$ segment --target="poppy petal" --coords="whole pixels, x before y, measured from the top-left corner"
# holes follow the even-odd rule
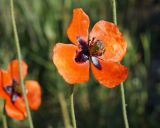
[[[0,96],[3,97],[4,97],[5,92],[4,92],[2,84],[2,74],[0,69]]]
[[[26,110],[25,103],[23,97],[19,97],[19,96],[15,99],[17,100],[13,103],[16,108],[23,113],[24,117],[25,116],[27,115]]]
[[[116,25],[110,22],[105,21],[101,20],[102,21],[97,22],[94,26],[90,34],[90,39],[91,41],[94,37],[97,40],[101,40],[99,41],[103,42],[105,48],[105,52],[102,58],[107,61],[119,62],[122,59],[126,52],[126,49],[127,45],[123,36],[122,33],[121,33]]]
[[[15,79],[18,83],[20,81],[19,74],[18,61],[17,59],[12,61],[11,62],[8,67],[8,70],[11,74],[13,79]],[[24,79],[27,74],[27,71],[28,67],[26,63],[22,60],[22,64],[21,62],[22,66],[22,73]]]
[[[38,82],[33,80],[27,80],[26,82],[25,80],[25,84],[27,91],[27,96],[30,108],[36,110],[38,109],[41,103],[41,90],[40,86]]]
[[[88,32],[90,21],[88,15],[80,8],[76,8],[78,9],[74,9],[73,12],[73,17],[71,22],[67,30],[67,33],[69,38],[74,44],[78,44],[77,38],[80,37],[87,42],[88,40]]]
[[[5,88],[8,86],[12,86],[12,81],[10,73],[4,70],[1,70],[0,73],[0,84],[1,82],[0,89],[0,96],[5,99],[9,99],[9,95],[6,93]]]
[[[53,50],[53,61],[58,70],[58,71],[68,83],[72,84],[86,82],[89,78],[89,61],[84,62],[80,63],[75,62],[76,52],[78,49],[75,45],[69,44],[67,44],[57,43]]]
[[[97,69],[93,64],[91,64],[92,66],[92,71],[96,79],[103,85],[109,88],[112,88],[118,85],[122,82],[125,81],[128,75],[128,69],[124,66],[120,64],[118,64],[114,62],[106,62],[102,60],[99,60],[101,65],[101,70]]]
[[[20,110],[16,108],[10,100],[7,100],[6,104],[5,105],[5,109],[8,116],[15,119],[20,120],[26,119],[25,118],[24,114],[20,111]]]
[[[3,87],[10,86],[12,85],[12,80],[11,76],[9,72],[4,70],[1,70],[2,75],[1,73],[2,77],[2,83]]]

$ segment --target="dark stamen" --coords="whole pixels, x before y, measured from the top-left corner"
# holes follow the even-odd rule
[[[12,102],[14,103],[16,100],[18,96],[18,94],[17,93],[13,93],[11,99]]]
[[[11,94],[13,90],[12,87],[13,86],[8,85],[10,86],[7,86],[4,88],[7,93]]]
[[[77,50],[75,61],[81,63],[86,61],[90,58],[86,55],[81,51],[78,52]]]
[[[95,41],[94,43],[91,43],[93,44],[89,46],[90,52],[91,55],[94,56],[102,56],[104,54],[105,50],[105,48],[103,42],[99,40]]]
[[[90,40],[89,41],[89,46],[93,45],[95,42],[95,37],[94,37]]]
[[[79,36],[77,36],[77,40],[79,43],[79,48],[83,50],[83,51],[87,51],[88,49],[88,45],[86,41],[84,40]]]
[[[101,65],[97,57],[93,56],[92,55],[91,60],[94,66],[100,70],[102,69]]]
[[[77,53],[76,54],[75,61],[81,63],[87,61],[89,58],[89,51],[87,42],[80,37],[81,36],[77,36],[77,41],[79,42],[79,46],[80,50],[75,52]]]
[[[17,83],[16,79],[13,79],[12,82],[13,85],[17,84]]]
[[[21,87],[14,78],[12,81],[12,84],[4,87],[4,89],[6,92],[7,93],[8,93],[10,97],[12,102],[14,103],[16,100],[18,96],[22,96],[22,91]]]
[[[77,38],[77,40],[79,43],[78,48],[79,46],[79,50],[76,51],[76,55],[75,60],[77,63],[81,63],[85,62],[91,58],[91,61],[96,68],[100,70],[102,69],[101,65],[98,59],[98,58],[104,54],[105,50],[104,43],[100,40],[98,40],[94,37],[87,42],[84,40],[79,36],[75,37]]]

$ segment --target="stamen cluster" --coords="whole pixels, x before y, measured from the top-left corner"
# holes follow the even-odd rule
[[[78,49],[80,50],[76,51],[76,56],[75,61],[78,63],[82,63],[88,61],[86,60],[91,60],[91,61],[94,65],[96,68],[101,69],[101,66],[98,60],[98,58],[104,54],[105,53],[105,49],[102,41],[98,40],[97,40],[94,38],[92,38],[92,39],[88,41],[88,43],[82,39],[82,38],[78,36],[77,39],[79,43],[78,47],[80,48]]]

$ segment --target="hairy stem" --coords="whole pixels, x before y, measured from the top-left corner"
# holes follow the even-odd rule
[[[77,128],[76,123],[75,113],[74,108],[74,85],[69,85],[71,86],[71,90],[70,101],[71,115],[72,120],[73,128]]]
[[[123,115],[125,126],[125,128],[129,128],[129,124],[128,121],[126,108],[125,95],[123,83],[123,81],[120,85],[121,89],[121,93],[122,107]],[[112,9],[113,15],[113,20],[116,25],[117,25],[117,19],[116,6],[116,0],[112,0],[112,7],[113,11]]]
[[[116,6],[116,0],[112,0],[112,9],[113,17],[113,21],[117,26],[117,19]]]
[[[18,35],[16,24],[14,13],[14,1],[12,0],[10,0],[10,6],[11,16],[12,24],[14,35],[16,48],[17,52],[18,60],[18,65],[20,77],[20,84],[22,88],[23,95],[26,107],[28,117],[28,121],[30,126],[30,128],[34,128],[33,125],[31,114],[28,101],[27,98],[26,89],[24,85],[22,74],[22,66],[20,65],[22,65],[21,61],[22,63],[21,59],[22,61],[21,56],[21,52],[19,40]]]
[[[2,115],[3,127],[4,128],[8,128],[7,123],[6,115],[5,114],[5,109],[4,111],[5,107],[4,109],[5,105],[5,101],[3,99],[3,101],[2,105],[3,103],[2,108],[2,112],[3,110]]]
[[[70,128],[70,120],[68,112],[67,107],[66,101],[63,93],[61,92],[59,92],[58,95],[59,101],[60,103],[63,116],[63,117],[65,128]]]
[[[5,114],[2,115],[3,124],[3,128],[7,128],[7,120]]]
[[[121,94],[122,104],[123,118],[124,118],[125,128],[129,128],[129,124],[128,121],[126,108],[125,95],[123,83],[122,82],[120,86],[121,88]]]

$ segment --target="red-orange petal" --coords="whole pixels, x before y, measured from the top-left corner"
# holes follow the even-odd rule
[[[11,74],[13,79],[15,79],[18,83],[20,81],[19,72],[18,64],[18,60],[17,59],[12,61],[11,62],[8,67],[8,70]],[[21,65],[22,63],[22,75],[24,79],[27,74],[27,71],[28,67],[26,63],[22,60]]]
[[[1,70],[0,73],[1,71],[0,76],[0,84],[1,82],[0,87],[0,96],[5,99],[9,99],[9,95],[5,92],[4,88],[7,86],[11,86],[12,85],[12,81],[10,73],[4,70]]]
[[[3,86],[3,82],[2,73],[0,69],[0,97],[4,98],[4,100],[7,96],[7,95],[4,90]]]
[[[88,32],[90,21],[88,15],[80,8],[76,8],[78,9],[74,9],[73,12],[73,17],[71,22],[67,30],[67,32],[69,39],[73,42],[71,43],[78,44],[77,40],[77,36],[80,36],[83,40],[88,41]]]
[[[128,75],[128,69],[124,66],[120,64],[113,62],[106,62],[102,60],[99,60],[102,68],[101,70],[98,69],[92,64],[91,63],[92,67],[92,71],[96,79],[103,85],[109,88],[112,88],[120,84],[121,82],[125,81]]]
[[[0,97],[4,98],[2,97],[4,97],[4,93],[5,93],[3,89],[2,82],[2,74],[0,69]]]
[[[63,76],[63,77],[66,81],[67,82],[71,84],[80,83],[88,81],[89,77],[89,62],[87,61],[83,63],[79,63],[75,62],[76,50],[78,49],[75,45],[69,44],[67,44],[57,43],[53,50],[53,61],[58,70],[59,74]]]
[[[27,115],[25,104],[24,99],[23,97],[19,97],[19,96],[15,99],[17,100],[13,103],[16,108],[23,113],[24,116],[28,116]]]
[[[5,105],[5,109],[8,116],[14,119],[21,120],[25,119],[25,115],[22,113],[24,112],[22,112],[18,109],[14,106],[16,105],[12,105],[14,104],[9,100],[8,99]]]
[[[126,52],[127,44],[121,32],[120,33],[118,27],[114,24],[113,23],[101,20],[102,21],[97,22],[94,26],[90,34],[90,39],[94,38],[93,37],[97,40],[99,40],[103,42],[104,43],[105,51],[105,52],[102,58],[103,59],[106,61],[109,61],[118,62],[122,59]]]
[[[30,108],[34,110],[37,110],[39,107],[41,103],[41,90],[40,86],[38,82],[33,80],[27,80],[26,82],[25,80],[25,84],[27,91],[27,96]]]

